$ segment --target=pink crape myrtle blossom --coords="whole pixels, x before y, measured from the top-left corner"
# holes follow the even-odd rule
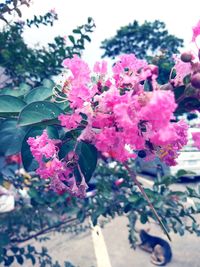
[[[150,95],[150,99],[148,103],[142,108],[140,114],[140,118],[143,120],[148,121],[152,124],[153,130],[156,130],[161,128],[167,126],[170,121],[177,106],[175,102],[175,100],[173,92],[169,91],[168,91],[157,90],[152,92],[148,93]]]
[[[64,131],[69,131],[81,125],[82,131],[76,140],[76,144],[81,141],[86,142],[96,147],[100,155],[124,163],[130,159],[139,156],[139,151],[144,151],[147,160],[151,160],[157,156],[168,165],[175,165],[180,150],[187,142],[187,126],[184,121],[174,122],[174,113],[177,107],[173,90],[161,90],[157,82],[158,73],[158,69],[155,65],[150,65],[144,60],[137,59],[134,54],[120,56],[120,60],[113,66],[111,74],[107,69],[107,65],[105,61],[95,63],[92,73],[87,64],[77,56],[63,61],[63,64],[68,70],[62,92],[70,104],[70,113],[59,115],[60,124],[64,127]],[[32,153],[40,165],[36,172],[44,179],[50,179],[51,188],[58,193],[67,192],[80,197],[84,196],[87,188],[84,175],[80,171],[81,181],[77,182],[74,166],[79,167],[78,162],[78,157],[71,150],[64,158],[60,158],[59,148],[63,146],[62,141],[57,146],[55,140],[49,139],[45,130],[40,137],[34,138],[29,138],[28,142]],[[175,70],[176,68],[176,76],[173,82],[177,85],[181,84],[184,77],[191,72],[191,64],[182,62],[176,58]],[[146,91],[144,85],[146,81],[151,84],[151,91]],[[72,160],[73,164],[69,164]]]
[[[182,120],[174,124],[174,129],[177,135],[177,138],[170,143],[159,148],[157,153],[161,160],[163,160],[167,165],[172,166],[176,165],[177,164],[176,159],[179,155],[179,152],[181,148],[187,144],[188,140],[188,135],[187,130],[188,132],[188,126],[184,120]]]
[[[182,61],[178,56],[174,56],[175,65],[174,68],[176,72],[176,75],[174,79],[172,79],[173,82],[175,86],[179,86],[183,85],[183,80],[185,76],[189,75],[192,71],[192,66],[190,62],[187,63]]]
[[[30,149],[39,166],[36,171],[39,176],[44,179],[50,179],[50,188],[56,192],[60,194],[66,192],[68,192],[74,196],[83,197],[85,196],[87,187],[84,177],[83,177],[81,182],[78,185],[73,177],[73,168],[67,167],[67,161],[61,160],[58,157],[59,148],[55,146],[56,141],[49,138],[46,130],[44,130],[41,136],[34,137],[30,137],[27,141],[30,146]],[[65,158],[70,160],[76,156],[72,150]]]
[[[56,153],[56,147],[53,140],[49,138],[46,130],[44,130],[43,134],[37,138],[29,137],[28,141],[27,141],[30,146],[30,151],[31,149],[32,154],[38,162],[41,162],[43,157],[47,158],[52,158]]]
[[[76,113],[72,113],[74,114],[62,114],[58,116],[59,121],[60,119],[61,125],[62,126],[63,126],[67,128],[68,129],[73,129],[77,128],[77,127],[81,121],[82,119],[81,115]]]
[[[192,42],[195,42],[197,37],[200,35],[200,19],[197,24],[197,25],[192,28],[193,34],[192,38]]]
[[[194,143],[194,144],[199,150],[200,148],[200,132],[194,132],[193,131],[192,136]]]

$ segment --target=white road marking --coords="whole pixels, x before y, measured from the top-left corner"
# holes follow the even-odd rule
[[[111,264],[110,260],[106,246],[105,242],[101,229],[97,224],[96,226],[92,226],[92,229],[91,231],[94,248],[97,262],[97,267],[112,267]],[[90,224],[92,225],[92,223]]]

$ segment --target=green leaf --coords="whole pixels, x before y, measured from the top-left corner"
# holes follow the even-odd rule
[[[25,254],[26,258],[31,260],[32,261],[32,265],[35,265],[36,261],[33,255],[31,254],[26,254],[26,256]]]
[[[143,225],[144,224],[148,221],[148,217],[147,217],[146,213],[142,213],[140,217],[140,221]]]
[[[79,158],[78,163],[83,174],[86,180],[86,182],[88,182],[92,176],[93,173],[96,167],[97,161],[97,152],[96,148],[92,145],[88,143],[82,141],[80,142],[79,142],[76,149],[76,153],[78,154]]]
[[[77,34],[81,34],[81,30],[79,29],[75,29],[74,28],[73,33]]]
[[[14,259],[14,256],[8,256],[6,260],[5,258],[4,261],[5,265],[3,266],[9,266],[13,263]]]
[[[8,120],[4,120],[0,125],[0,153],[4,154],[6,156],[18,153],[21,149],[22,142],[26,133],[26,129],[18,126],[17,124],[17,120],[15,119],[6,119]]]
[[[59,158],[61,159],[65,158],[66,155],[71,151],[73,151],[76,143],[75,140],[70,140],[66,142],[61,146],[59,153]]]
[[[24,263],[23,257],[20,255],[15,255],[15,257],[18,263],[21,265]]]
[[[11,251],[15,254],[19,251],[19,248],[17,247],[11,247]]]
[[[0,95],[9,95],[17,97],[24,96],[31,88],[32,87],[27,84],[23,83],[21,83],[19,87],[17,89],[6,87],[7,88],[2,88],[0,91]]]
[[[42,134],[45,127],[32,127],[27,133],[22,143],[22,147],[21,151],[22,161],[24,167],[26,171],[31,171],[35,170],[38,166],[37,162],[34,159],[30,150],[30,146],[28,145],[27,141],[29,137],[34,137],[38,136]],[[53,126],[47,126],[46,129],[49,137],[53,139],[57,139],[59,138],[57,129]]]
[[[80,209],[82,210],[79,210],[78,214],[77,212],[77,218],[80,222],[81,224],[84,220],[86,215],[84,210]]]
[[[83,38],[87,40],[89,42],[91,42],[91,38],[87,35],[83,35]]]
[[[9,238],[8,234],[6,233],[2,233],[1,231],[0,236],[0,247],[2,247],[8,245],[10,241]]]
[[[133,203],[137,202],[140,198],[140,196],[136,194],[132,194],[134,195],[131,195],[128,199],[129,202]]]
[[[53,89],[52,88],[54,87],[55,83],[50,79],[44,79],[42,82],[43,86],[49,88]]]
[[[33,102],[45,100],[52,96],[53,94],[52,92],[52,88],[48,87],[40,86],[38,87],[37,87],[33,89],[27,94],[25,95],[24,99],[27,104],[29,104]]]
[[[21,95],[24,95],[31,90],[31,86],[28,84],[24,83],[20,83],[19,88],[20,93],[21,91]]]
[[[62,111],[59,107],[54,104],[47,101],[39,101],[28,104],[27,107],[26,105],[19,115],[18,123],[20,126],[33,125],[37,124],[38,125],[46,125],[53,124],[57,122],[58,122],[57,118],[60,113],[62,113]]]
[[[18,98],[13,96],[7,95],[0,95],[0,115],[17,115],[23,108],[26,104],[25,102]]]
[[[75,44],[75,40],[73,36],[71,35],[68,36],[68,37],[70,41],[74,44]]]
[[[185,86],[182,86],[174,88],[174,92],[173,90],[175,97],[176,100],[183,95],[185,90]]]

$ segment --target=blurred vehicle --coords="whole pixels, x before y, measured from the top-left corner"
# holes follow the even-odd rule
[[[179,157],[177,159],[177,165],[175,166],[168,166],[164,163],[157,157],[152,161],[148,161],[143,158],[138,157],[135,161],[135,168],[137,173],[147,173],[153,175],[155,175],[158,179],[163,176],[170,175],[176,175],[178,171],[179,172],[179,176],[182,178],[186,177],[192,179],[197,178],[195,177],[200,176],[200,150],[194,146],[193,140],[192,137],[192,132],[200,132],[200,128],[190,128],[188,132],[189,136],[188,137],[188,142],[186,146],[184,146],[180,153]]]

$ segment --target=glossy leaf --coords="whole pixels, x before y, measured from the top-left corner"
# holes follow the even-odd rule
[[[47,101],[39,101],[31,103],[24,107],[19,116],[18,122],[20,126],[33,125],[35,124],[40,125],[48,125],[57,122],[57,120],[56,120],[59,114],[62,113],[62,110],[56,105]]]
[[[52,88],[48,87],[40,86],[38,87],[37,87],[33,89],[27,94],[25,95],[24,99],[27,104],[34,102],[39,101],[45,100],[52,96],[53,92],[52,94]]]
[[[76,152],[79,156],[79,159],[78,163],[83,174],[87,182],[91,179],[93,173],[96,167],[97,161],[97,152],[96,148],[92,145],[88,143],[84,142],[81,141],[77,146]]]
[[[17,124],[17,120],[15,119],[7,119],[0,124],[0,153],[4,154],[6,156],[18,153],[19,152],[20,152],[23,139],[26,133],[26,128],[22,127],[19,127]]]
[[[23,108],[26,104],[25,102],[18,98],[13,96],[7,95],[0,95],[0,114],[11,115],[17,115]]]

